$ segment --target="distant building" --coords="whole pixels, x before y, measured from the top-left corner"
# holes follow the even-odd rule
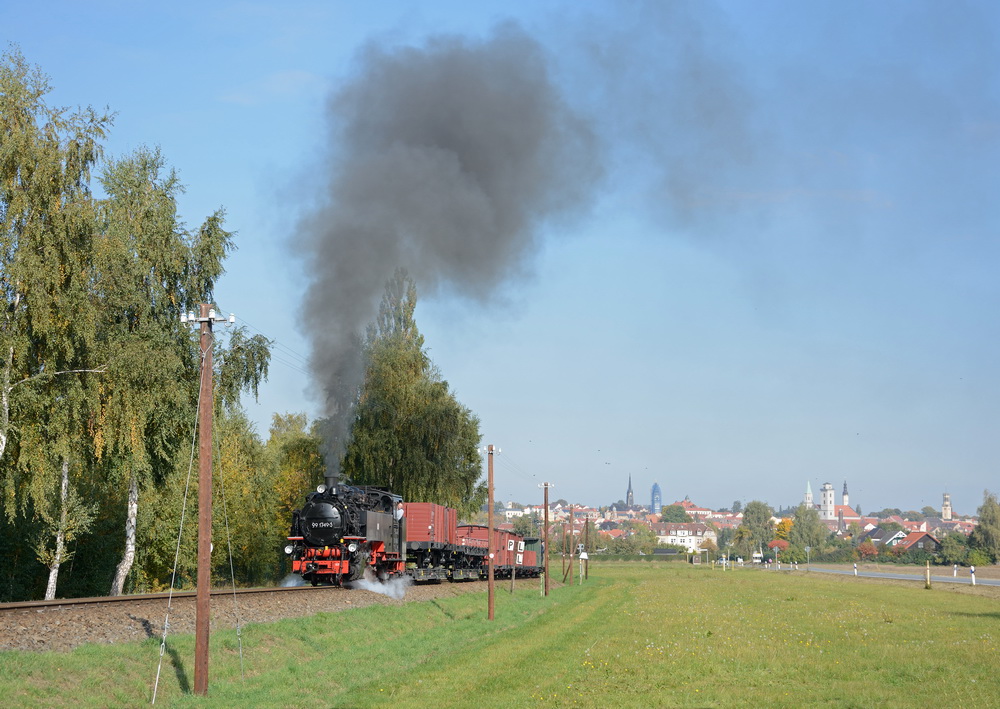
[[[630,508],[634,506],[634,496],[631,479],[631,475],[629,475],[629,481],[625,500],[626,506]]]
[[[830,483],[826,482],[821,487],[821,499],[819,507],[819,512],[821,520],[828,521],[837,519],[835,508],[834,489]]]
[[[933,553],[940,549],[940,542],[929,533],[921,531],[915,531],[905,536],[898,544],[907,550],[922,550]]]
[[[711,509],[700,507],[691,502],[689,498],[687,496],[681,501],[674,502],[672,506],[679,506],[683,508],[686,514],[694,520],[699,521],[712,517],[714,513]]]
[[[685,547],[690,552],[695,552],[701,549],[703,543],[707,540],[711,540],[713,544],[717,544],[717,534],[711,527],[701,523],[661,523],[653,526],[658,543],[676,545]]]
[[[944,493],[941,514],[941,519],[944,521],[952,521],[953,517],[953,512],[949,493]]]
[[[654,514],[661,514],[662,506],[662,495],[660,487],[658,483],[654,483],[651,492],[651,504],[650,511]]]

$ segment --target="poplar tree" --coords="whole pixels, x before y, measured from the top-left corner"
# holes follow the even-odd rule
[[[343,471],[354,483],[386,486],[409,500],[433,502],[454,507],[464,514],[476,510],[486,497],[485,483],[479,482],[482,464],[477,448],[480,438],[478,420],[469,409],[459,403],[428,356],[414,319],[417,296],[414,282],[400,269],[387,284],[377,319],[369,328],[364,345],[366,368],[364,381],[356,405],[351,437],[342,462]]]

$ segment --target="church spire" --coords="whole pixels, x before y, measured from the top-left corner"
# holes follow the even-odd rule
[[[634,496],[632,486],[631,475],[629,475],[629,480],[627,492],[626,497],[626,505],[631,508],[634,504]]]

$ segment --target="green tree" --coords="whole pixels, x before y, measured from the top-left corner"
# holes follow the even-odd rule
[[[282,560],[279,550],[284,546],[290,516],[281,527],[273,524],[274,512],[281,504],[277,482],[280,473],[244,412],[236,407],[222,412],[215,420],[216,460],[213,472],[213,485],[216,489],[213,505],[213,544],[218,551],[228,550],[230,557],[224,552],[215,554],[214,576],[225,582],[235,579],[237,584],[258,585],[271,582],[278,576]]]
[[[829,538],[830,532],[820,519],[818,511],[814,508],[801,503],[795,512],[793,525],[789,532],[788,540],[793,545],[803,549],[807,546],[818,550],[823,543]]]
[[[651,554],[658,542],[655,533],[645,524],[630,521],[623,524],[624,536],[612,539],[609,543],[609,553],[626,555],[643,554]]]
[[[755,548],[772,540],[774,527],[771,520],[773,512],[771,507],[760,501],[755,500],[748,503],[744,509],[741,528],[746,528],[750,534],[750,547]]]
[[[1000,557],[1000,505],[995,494],[985,490],[983,504],[977,509],[978,523],[969,536],[968,544],[970,551],[977,551],[995,563]]]
[[[277,507],[273,512],[272,522],[276,528],[285,530],[289,527],[293,511],[301,507],[306,494],[322,482],[325,467],[321,451],[321,440],[315,425],[307,431],[308,418],[304,413],[289,414],[273,414],[267,445],[267,452],[278,472],[275,484],[278,497]]]
[[[929,505],[922,508],[921,513],[926,519],[928,517],[933,518],[941,517],[939,511]]]
[[[731,509],[733,514],[736,515],[742,511],[743,507],[741,501],[737,500],[733,502]]]
[[[735,550],[735,554],[746,559],[750,559],[752,554],[758,547],[754,540],[752,531],[746,526],[741,525],[737,527],[732,538],[732,545]]]
[[[948,564],[961,564],[965,563],[968,552],[968,538],[962,533],[953,531],[947,534],[941,541],[941,546],[940,553],[942,561]]]
[[[533,514],[529,515],[525,514],[513,519],[513,529],[514,533],[527,537],[537,537],[542,523],[537,515]]]
[[[83,477],[91,451],[85,440],[92,410],[93,338],[99,312],[88,293],[93,277],[93,202],[89,187],[90,170],[100,156],[100,141],[112,119],[87,108],[74,113],[48,106],[44,100],[50,89],[47,78],[15,49],[0,56],[0,282],[6,302],[0,326],[0,462],[3,472],[3,503],[8,519],[19,512],[38,517],[44,530],[36,545],[39,558],[50,570],[45,597],[54,598],[60,566],[66,560],[68,539],[85,531],[90,521],[89,506],[81,503],[72,483]],[[11,442],[18,450],[11,456]]]
[[[104,317],[98,336],[109,364],[101,386],[101,410],[96,429],[96,447],[112,491],[127,491],[125,498],[112,494],[125,509],[124,550],[111,583],[110,595],[121,594],[135,558],[140,491],[163,480],[179,447],[186,445],[196,406],[200,379],[199,335],[180,323],[180,313],[211,301],[214,284],[224,271],[222,262],[232,247],[232,234],[224,229],[221,210],[209,216],[195,234],[187,233],[178,219],[176,199],[182,188],[173,170],[168,169],[160,151],[143,148],[109,165],[100,178],[107,197],[102,203],[96,283]],[[232,414],[239,410],[239,394],[244,390],[255,392],[269,365],[269,342],[261,336],[248,337],[242,327],[228,333],[228,345],[213,344],[217,380],[215,408],[227,407]]]
[[[478,419],[457,401],[429,358],[413,317],[417,297],[414,283],[403,271],[399,271],[387,284],[377,321],[369,328],[365,344],[366,372],[355,412],[351,437],[340,468],[354,483],[384,485],[408,499],[450,505],[466,515],[478,508],[487,496],[485,483],[480,482],[482,463],[477,447],[480,439]]]
[[[661,521],[675,523],[686,523],[693,522],[691,518],[686,512],[682,506],[678,505],[669,505],[671,506],[666,506],[661,509]]]
[[[860,539],[863,534],[863,530],[860,524],[856,521],[852,521],[847,527],[847,534],[852,544],[853,545],[857,545]]]

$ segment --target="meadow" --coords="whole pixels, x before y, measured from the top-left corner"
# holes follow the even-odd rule
[[[464,594],[428,602],[378,606],[244,628],[244,680],[234,631],[213,633],[209,697],[196,697],[186,692],[192,681],[193,637],[174,636],[165,657],[156,706],[171,707],[565,707],[747,707],[997,706],[1000,695],[1000,611],[996,588],[923,588],[923,584],[746,569],[726,572],[681,564],[593,563],[586,583],[555,588],[543,599],[536,583],[524,583],[511,595],[506,584],[498,584],[495,621],[487,621],[485,594]],[[134,644],[84,647],[70,653],[0,653],[0,694],[6,706],[63,707],[149,706],[160,646],[156,639]]]

